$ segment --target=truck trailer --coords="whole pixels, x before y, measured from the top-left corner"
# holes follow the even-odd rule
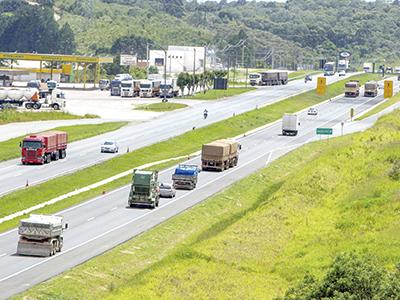
[[[273,86],[276,85],[286,85],[288,82],[288,72],[280,71],[270,71],[266,72],[262,72],[261,75],[261,85]]]
[[[282,121],[282,135],[287,136],[285,135],[289,135],[296,136],[298,133],[299,122],[298,115],[296,114],[285,113],[283,116]]]
[[[346,83],[345,84],[345,97],[358,97],[359,95],[360,90],[360,86],[359,81],[355,80],[351,81],[350,81]]]
[[[240,146],[238,142],[227,139],[219,140],[203,145],[202,150],[201,156],[202,164],[202,170],[210,170],[223,171],[232,167],[236,166],[238,162],[239,155],[238,151]]]
[[[324,76],[331,76],[335,75],[336,71],[336,66],[335,62],[327,62],[324,66]]]
[[[21,143],[21,155],[22,153],[21,161],[23,165],[30,164],[40,164],[49,163],[53,160],[63,159],[66,157],[66,153],[68,138],[67,132],[57,131],[49,131],[41,133],[28,136],[23,139]]]
[[[131,189],[129,195],[128,204],[131,208],[140,205],[144,205],[153,208],[157,207],[159,204],[160,193],[159,189],[158,176],[158,171],[152,171],[134,170],[133,175]]]
[[[63,225],[63,217],[59,216],[37,215],[32,214],[29,218],[21,220],[18,232],[20,237],[18,242],[17,251],[17,255],[36,256],[44,257],[51,256],[62,250],[63,244],[63,230],[68,228],[68,224]]]
[[[191,190],[195,188],[197,184],[199,169],[197,165],[192,165],[180,164],[175,170],[173,176],[172,174],[173,187],[176,189],[187,189]]]
[[[364,97],[376,97],[378,94],[378,83],[375,81],[370,81],[366,83],[364,87]]]

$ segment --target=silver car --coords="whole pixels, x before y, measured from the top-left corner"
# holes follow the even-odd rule
[[[119,148],[116,142],[110,141],[105,141],[101,146],[101,153],[107,152],[110,153],[118,153],[119,149]]]
[[[160,191],[160,197],[168,198],[172,198],[176,196],[176,191],[171,184],[169,184],[161,183],[159,187]]]

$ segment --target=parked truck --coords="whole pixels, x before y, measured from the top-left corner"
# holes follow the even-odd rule
[[[67,133],[62,131],[50,131],[41,133],[28,136],[23,139],[21,143],[21,153],[22,155],[21,160],[22,164],[42,164],[49,163],[53,160],[64,159],[66,156],[66,151],[67,147],[68,137]]]
[[[365,73],[372,73],[373,71],[373,64],[371,63],[364,63],[363,65],[363,69]]]
[[[253,74],[249,74],[249,82],[251,86],[257,86],[255,85],[259,86],[262,85],[262,78],[261,74],[257,73],[251,73]]]
[[[31,215],[28,219],[21,219],[18,231],[20,237],[18,242],[17,251],[17,255],[38,256],[44,257],[51,256],[62,250],[63,244],[63,230],[68,228],[68,224],[63,224],[63,217],[59,216],[37,215]]]
[[[160,92],[160,97],[164,97],[168,98],[177,97],[179,94],[179,86],[178,88],[176,79],[169,79],[171,80],[166,80],[166,82],[162,81],[161,85],[160,86],[161,94]]]
[[[138,205],[142,205],[149,206],[152,208],[158,207],[159,203],[160,193],[159,189],[158,176],[158,171],[152,171],[134,170],[131,188],[129,196],[128,203],[130,207],[134,207]]]
[[[110,95],[113,96],[120,96],[121,94],[121,80],[117,79],[115,79],[111,81],[110,86]]]
[[[145,80],[140,82],[140,97],[157,97],[160,95],[160,91],[161,81],[159,80]]]
[[[134,97],[134,89],[133,80],[122,80],[121,83],[121,97]]]
[[[47,107],[56,110],[58,110],[65,107],[66,104],[64,92],[58,89],[55,89],[50,92],[43,93],[39,93],[39,90],[35,88],[5,88],[0,90],[0,105],[3,106],[8,105],[16,107],[20,107],[24,106],[28,109],[38,109]],[[42,95],[44,97],[39,97]]]
[[[212,170],[223,171],[237,165],[239,156],[239,150],[240,146],[238,142],[227,139],[219,140],[203,145],[202,150],[201,156],[202,164],[202,170]]]
[[[181,164],[175,169],[173,176],[172,174],[173,187],[176,189],[189,189],[191,190],[195,188],[197,184],[199,169],[197,165],[193,165]]]
[[[359,95],[360,89],[360,85],[359,81],[355,80],[353,80],[346,83],[345,84],[345,97],[358,97]]]
[[[299,122],[298,115],[296,114],[285,113],[283,116],[282,121],[282,135],[287,136],[285,135],[289,135],[296,136],[298,133]]]
[[[370,81],[366,83],[364,87],[364,97],[376,97],[378,94],[378,83],[375,81]]]
[[[280,71],[270,71],[266,72],[262,72],[261,75],[261,85],[273,86],[276,85],[286,85],[288,82],[288,72]]]

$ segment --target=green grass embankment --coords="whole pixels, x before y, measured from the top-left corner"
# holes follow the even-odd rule
[[[149,104],[139,105],[134,108],[136,110],[150,111],[159,112],[171,111],[184,108],[188,106],[186,104],[169,102],[159,102],[161,103],[157,103]]]
[[[191,209],[169,220],[132,240],[20,295],[18,299],[205,299],[231,298],[236,299],[270,299],[284,293],[287,288],[302,279],[307,272],[320,277],[336,255],[342,252],[356,251],[366,255],[373,254],[383,266],[392,269],[400,258],[399,212],[400,156],[398,149],[400,142],[400,110],[380,119],[374,127],[364,132],[334,139],[329,142],[316,142],[302,147],[272,163],[266,168],[247,178]]]
[[[56,130],[67,131],[68,135],[69,142],[85,139],[91,137],[102,134],[107,132],[116,130],[127,124],[127,122],[110,122],[110,123],[79,125],[58,127],[51,130]],[[0,161],[5,161],[11,159],[16,158],[20,156],[20,152],[19,144],[24,136],[0,142]]]
[[[400,93],[399,93],[394,96],[390,98],[385,100],[385,101],[363,115],[356,119],[357,121],[362,120],[368,117],[378,113],[390,106],[391,106],[399,102],[400,100]]]
[[[0,112],[0,125],[9,123],[18,122],[40,121],[55,120],[81,119],[86,118],[98,118],[98,116],[89,114],[82,116],[74,115],[66,112],[54,111],[23,111],[23,112],[12,110],[6,109]]]
[[[285,112],[295,112],[307,107],[313,105],[342,93],[344,88],[344,80],[328,86],[328,93],[324,96],[317,96],[314,90],[287,99],[268,106],[235,116],[199,129],[189,131],[179,136],[131,152],[111,159],[105,162],[84,169],[68,175],[58,177],[41,184],[16,191],[0,198],[0,218],[47,201],[56,197],[86,186],[138,166],[148,163],[189,154],[199,150],[202,144],[221,138],[233,137],[281,118]],[[374,78],[372,74],[363,74],[352,78],[365,82]],[[10,227],[6,224],[0,225],[0,230],[4,230],[13,226],[12,221]]]
[[[188,96],[183,96],[182,98],[186,99],[199,100],[215,100],[220,99],[225,97],[229,97],[238,95],[255,90],[257,88],[251,87],[245,88],[241,87],[239,88],[229,88],[226,90],[216,90],[212,89],[205,92],[207,93],[200,92],[195,94],[196,95]]]

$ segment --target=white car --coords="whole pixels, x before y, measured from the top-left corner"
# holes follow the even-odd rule
[[[101,153],[107,152],[110,153],[118,153],[119,149],[119,148],[116,142],[112,141],[105,141],[101,146]]]
[[[346,76],[346,71],[344,70],[340,70],[342,71],[339,71],[338,75],[341,77],[342,76]]]
[[[169,184],[161,183],[159,186],[160,193],[160,197],[165,197],[172,198],[176,196],[176,191],[171,184]]]
[[[310,108],[307,113],[309,115],[313,115],[314,116],[318,115],[318,110],[315,108]]]

